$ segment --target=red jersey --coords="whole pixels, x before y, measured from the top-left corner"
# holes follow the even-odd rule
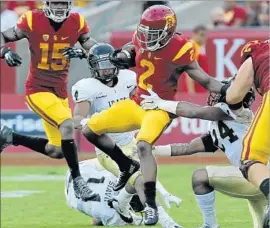
[[[16,25],[26,33],[28,37],[30,53],[31,53],[31,63],[27,79],[25,84],[26,86],[26,93],[27,95],[39,92],[51,92],[61,98],[67,98],[67,79],[70,62],[62,54],[63,49],[67,47],[73,47],[81,35],[89,32],[88,26],[83,16],[77,13],[72,13],[63,23],[60,29],[56,31],[54,29],[51,25],[49,20],[41,10],[35,10],[33,11],[29,11],[22,15]]]
[[[168,45],[163,48],[153,52],[145,51],[141,51],[135,33],[133,37],[133,42],[135,46],[136,57],[137,85],[136,92],[133,98],[138,104],[143,100],[139,97],[143,94],[148,94],[147,89],[152,89],[156,93],[163,99],[170,100],[174,100],[174,97],[177,91],[177,83],[179,75],[179,67],[186,66],[195,61],[194,48],[192,42],[187,39],[179,34],[175,35],[168,44]]]
[[[245,21],[247,17],[247,13],[245,9],[241,7],[237,6],[231,11],[229,11],[225,12],[225,24],[228,26],[232,26],[234,24],[235,20],[239,20],[238,19]]]
[[[252,59],[254,71],[254,84],[259,94],[263,95],[267,92],[269,91],[269,82],[270,84],[269,77],[269,45],[270,45],[269,41],[252,41],[248,43],[247,43],[242,50],[241,55],[241,65],[247,58],[251,57]]]

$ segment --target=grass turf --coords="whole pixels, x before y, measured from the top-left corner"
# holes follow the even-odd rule
[[[1,198],[1,227],[8,228],[16,228],[20,227],[25,228],[85,228],[90,226],[91,222],[90,218],[66,206],[64,194],[64,180],[58,179],[59,180],[34,181],[28,180],[23,181],[13,180],[8,177],[27,175],[64,175],[66,170],[66,166],[52,167],[37,167],[31,166],[25,167],[5,166],[1,168],[1,191],[36,190],[42,192],[19,198]],[[191,172],[199,166],[179,166],[171,165],[169,166],[159,166],[159,179],[168,190],[175,195],[183,199],[182,205],[178,209],[174,206],[167,212],[180,224],[185,227],[199,227],[202,223],[202,218],[193,195],[191,187]],[[216,206],[218,221],[222,228],[252,228],[251,218],[249,213],[247,204],[244,200],[232,198],[216,193]]]

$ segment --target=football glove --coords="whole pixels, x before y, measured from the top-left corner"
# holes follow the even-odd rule
[[[4,47],[1,51],[2,52],[1,54],[5,60],[8,65],[8,66],[13,67],[20,66],[22,63],[22,59],[17,53],[13,52],[10,48]]]
[[[139,96],[144,99],[140,104],[143,109],[146,110],[151,110],[160,109],[161,104],[165,102],[164,100],[159,97],[156,93],[149,89],[146,91],[148,91],[150,95],[143,95]]]
[[[119,50],[116,50],[111,54],[109,58],[110,58],[110,62],[118,68],[121,69],[129,69],[130,65],[130,60],[126,55],[126,53],[123,53],[121,49],[117,49]]]
[[[161,196],[166,206],[166,207],[170,209],[171,207],[172,202],[174,204],[178,207],[179,207],[182,201],[181,199],[175,196],[170,194],[171,193],[167,193],[167,194]]]
[[[79,59],[87,58],[87,56],[85,50],[84,50],[80,48],[70,47],[66,47],[63,51],[62,53],[66,58],[70,60],[70,59],[75,58],[81,58]]]

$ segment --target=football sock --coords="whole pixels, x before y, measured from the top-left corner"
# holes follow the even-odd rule
[[[16,146],[20,145],[28,148],[35,151],[45,155],[47,155],[46,150],[46,146],[48,142],[48,140],[44,138],[27,136],[16,133],[14,133],[12,134],[13,138],[12,144],[15,146]]]
[[[80,173],[78,161],[77,148],[75,143],[73,139],[68,139],[70,140],[62,140],[61,143],[62,151],[64,155],[68,165],[70,169],[71,175],[73,179],[81,175]]]
[[[215,206],[215,193],[214,191],[210,192],[210,193],[202,195],[195,195],[196,200],[201,211],[203,216],[204,224],[205,225],[207,225],[211,227],[218,227],[216,219]]]
[[[270,192],[269,186],[270,188],[269,183],[270,179],[268,178],[265,179],[265,181],[264,179],[260,185],[260,189],[263,194],[267,197],[269,196],[269,190]]]
[[[120,171],[124,171],[129,170],[132,160],[124,154],[120,148],[116,145],[115,146],[113,150],[108,149],[106,150],[107,151],[103,150],[106,154],[110,156],[112,160],[114,160],[117,164],[120,170]]]
[[[119,193],[118,198],[118,200],[120,208],[124,209],[128,208],[126,209],[129,209],[129,204],[133,196],[133,194],[128,193],[124,187]]]
[[[144,185],[144,191],[146,198],[146,202],[149,206],[153,208],[157,208],[156,202],[155,198],[156,200],[156,182],[145,182]]]

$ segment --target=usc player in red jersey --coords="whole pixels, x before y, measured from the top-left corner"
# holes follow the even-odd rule
[[[48,139],[27,136],[18,134],[6,126],[1,126],[0,143],[0,152],[8,145],[21,145],[53,158],[61,158],[65,157],[71,172],[74,182],[74,189],[77,196],[83,200],[88,200],[97,196],[90,190],[81,176],[78,164],[77,148],[73,136],[73,127],[72,114],[68,104],[67,93],[67,79],[70,62],[68,58],[75,57],[84,58],[85,52],[80,49],[72,48],[78,40],[86,51],[93,45],[93,41],[89,35],[89,29],[86,21],[83,16],[77,13],[70,13],[74,1],[44,1],[43,10],[37,10],[29,11],[22,15],[15,26],[1,33],[1,51],[0,56],[5,59],[8,65],[12,67],[20,65],[22,60],[19,56],[4,45],[9,42],[17,41],[25,38],[28,39],[31,58],[29,73],[25,84],[26,90],[26,102],[31,109],[42,118],[44,128]]]
[[[240,168],[245,178],[246,178],[257,187],[261,190],[264,195],[269,199],[269,170],[266,166],[270,155],[270,111],[269,70],[269,50],[270,40],[264,41],[253,41],[246,44],[242,51],[242,64],[239,69],[235,79],[227,91],[226,100],[229,104],[231,104],[237,109],[242,106],[242,100],[246,92],[254,85],[258,92],[262,97],[262,102],[256,113],[256,114],[243,140],[243,149],[241,158],[242,162],[242,167]],[[264,219],[263,228],[269,228],[269,204]]]
[[[172,118],[167,112],[160,110],[145,111],[140,107],[141,95],[148,94],[147,89],[151,89],[164,99],[173,99],[176,92],[177,80],[182,71],[186,71],[193,79],[197,81],[210,91],[218,93],[221,92],[222,84],[204,73],[194,59],[194,49],[191,41],[176,32],[177,19],[174,11],[169,7],[162,5],[156,5],[149,8],[142,14],[139,26],[134,34],[132,42],[125,47],[113,53],[110,59],[113,64],[123,69],[136,66],[138,74],[137,77],[137,87],[132,98],[117,102],[109,109],[93,116],[88,122],[88,124],[83,130],[85,137],[92,143],[103,150],[106,153],[121,153],[120,148],[110,140],[106,133],[116,133],[130,131],[140,129],[136,139],[141,168],[145,182],[144,190],[146,198],[145,201],[145,225],[152,225],[156,224],[158,220],[158,216],[155,198],[156,194],[156,181],[157,167],[155,159],[152,153],[152,146],[170,123]],[[134,162],[129,172],[121,170],[121,174],[115,186],[115,190],[119,190],[124,186],[134,170],[138,168]]]

